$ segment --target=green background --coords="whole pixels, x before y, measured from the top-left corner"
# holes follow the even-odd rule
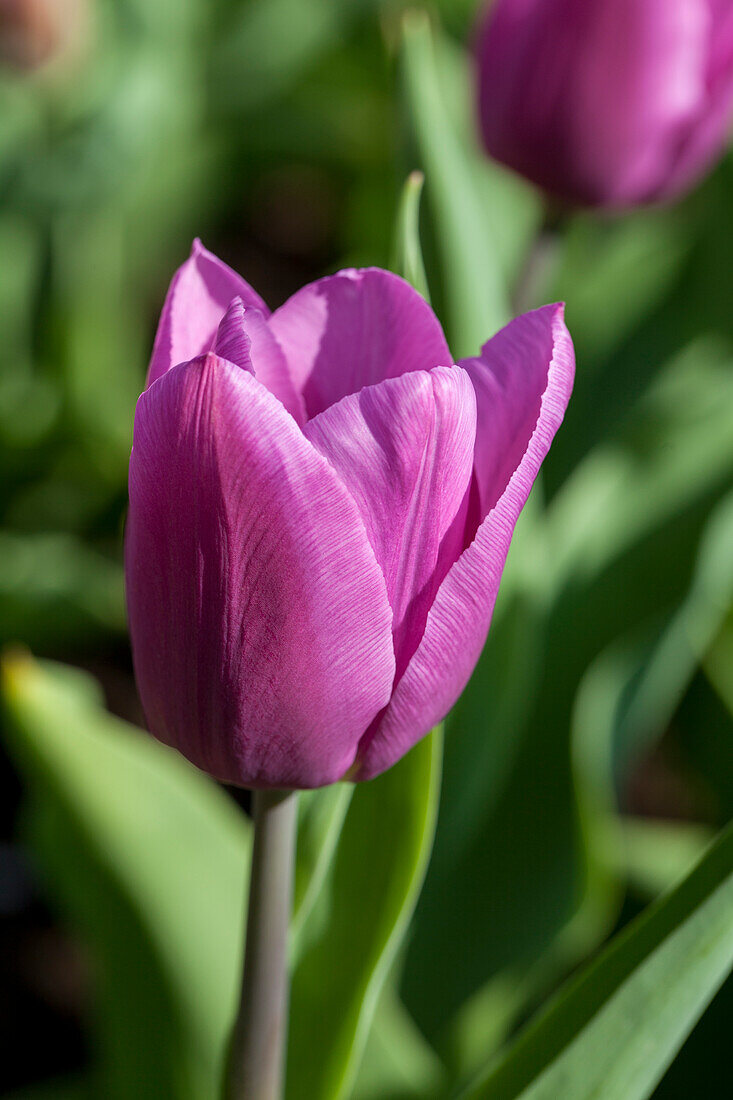
[[[0,1069],[0,1093],[19,1097],[204,1100],[214,1094],[236,986],[250,837],[243,795],[225,792],[142,734],[126,635],[121,556],[132,419],[167,282],[196,235],[247,278],[274,308],[305,281],[348,264],[391,264],[422,286],[419,228],[429,291],[456,357],[470,354],[517,310],[563,298],[577,353],[577,383],[566,419],[516,534],[487,647],[468,690],[445,724],[389,774],[355,789],[344,785],[302,798],[292,955],[294,977],[288,1096],[299,1100],[471,1096],[624,1100],[717,1095],[726,1076],[733,918],[730,839],[703,855],[733,813],[733,319],[729,278],[733,239],[733,162],[728,155],[683,202],[615,217],[566,212],[548,231],[539,194],[480,155],[474,129],[470,44],[476,5],[464,0],[432,4],[431,23],[395,2],[311,0],[81,0],[64,8],[64,23],[11,40],[1,23],[0,124],[0,642],[6,648],[0,814],[0,1026],[8,1049]],[[424,170],[422,204],[416,182],[400,199],[407,174]],[[514,1047],[514,1038],[549,1005],[549,1013]],[[50,57],[29,65],[36,47]]]

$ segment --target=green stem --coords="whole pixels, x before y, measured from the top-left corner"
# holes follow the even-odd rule
[[[569,211],[546,196],[543,223],[527,253],[524,265],[512,295],[512,314],[516,316],[544,304],[554,294],[554,286],[560,265],[569,215]]]
[[[548,295],[552,296],[553,284],[559,263],[561,244],[561,240],[556,231],[552,229],[544,228],[539,232],[528,253],[525,264],[512,297],[512,311],[515,316],[544,304]]]
[[[288,1001],[287,938],[290,917],[296,828],[297,793],[281,791],[254,791],[253,796],[254,837],[245,954],[240,1005],[231,1040],[224,1093],[225,1100],[281,1100],[283,1087]]]

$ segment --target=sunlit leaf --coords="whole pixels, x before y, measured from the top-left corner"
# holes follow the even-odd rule
[[[345,783],[339,783],[319,790],[301,792],[298,801],[298,827],[291,927],[291,959],[297,959],[302,951],[304,938],[313,934],[309,919],[326,883],[353,792],[353,785]]]
[[[433,31],[425,12],[413,11],[404,17],[403,58],[405,93],[426,178],[426,194],[434,208],[447,305],[449,340],[456,356],[475,354],[488,337],[508,320],[509,310],[506,282],[484,212],[486,197],[477,187],[468,153],[459,138],[444,99],[443,84],[438,67]]]
[[[432,843],[439,785],[442,732],[436,729],[394,767],[376,779],[355,788],[327,884],[322,893],[319,932],[301,956],[293,975],[287,1081],[288,1100],[335,1100],[349,1095],[382,986],[408,924],[423,878]]]
[[[356,1082],[352,1094],[353,1100],[414,1100],[420,1098],[432,1098],[442,1093],[445,1082],[445,1071],[435,1053],[429,1046],[400,1002],[395,991],[388,981],[379,1001]]]
[[[223,1042],[234,1007],[242,940],[243,911],[250,842],[247,819],[215,785],[175,753],[103,711],[93,680],[80,673],[20,656],[5,660],[4,695],[11,733],[9,745],[29,792],[26,832],[68,920],[81,931],[92,952],[98,1001],[95,1017],[101,1094],[116,1099],[209,1100],[216,1090]]]
[[[464,1093],[466,1100],[592,1100],[646,1100],[733,965],[733,827],[729,827],[690,874],[671,894],[667,895],[621,933],[592,965],[556,997],[546,1013],[521,1036],[510,1052]]]

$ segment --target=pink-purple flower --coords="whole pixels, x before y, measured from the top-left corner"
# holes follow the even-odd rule
[[[693,184],[721,152],[728,135],[733,107],[733,0],[495,0],[481,21],[477,44],[480,122],[488,153],[563,200],[586,205],[616,208],[675,197]]]
[[[137,683],[151,732],[223,781],[252,787],[309,788],[348,777],[366,780],[392,765],[448,712],[467,682],[485,640],[514,525],[565,411],[572,385],[575,358],[560,306],[548,306],[520,317],[487,342],[476,357],[455,364],[429,304],[401,278],[381,269],[346,270],[305,287],[273,313],[245,281],[198,243],[171,283],[156,337],[146,390],[138,401],[130,469],[130,509],[126,537],[127,594]]]

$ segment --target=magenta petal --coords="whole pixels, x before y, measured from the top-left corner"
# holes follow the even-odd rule
[[[313,448],[279,402],[248,372],[210,354],[174,368],[142,395],[138,404],[130,472],[130,509],[126,538],[126,568],[129,614],[137,681],[151,731],[205,770],[227,782],[260,787],[312,787],[336,781],[352,764],[360,735],[389,698],[394,674],[391,617],[384,581],[354,502],[327,461]]]
[[[251,339],[246,330],[244,322],[245,308],[241,298],[237,297],[231,301],[218,326],[212,349],[216,355],[253,374],[254,370],[250,353],[252,344]]]
[[[707,0],[710,13],[708,32],[708,44],[709,52],[705,77],[705,90],[700,102],[695,122],[680,143],[671,169],[660,192],[660,197],[670,198],[684,190],[707,169],[724,146],[733,120],[733,3],[729,0]]]
[[[305,413],[302,399],[296,391],[290,376],[284,354],[273,336],[261,311],[244,305],[241,298],[235,298],[230,304],[219,325],[213,349],[217,355],[249,371],[278,398],[300,425],[305,421]]]
[[[478,501],[477,523],[481,522],[496,504],[522,460],[539,417],[548,382],[548,367],[556,353],[560,333],[566,333],[561,305],[550,305],[525,314],[511,322],[484,345],[479,356],[461,361],[461,365],[471,377],[477,400],[477,432],[474,464]],[[467,538],[471,541],[476,531],[470,531]]]
[[[409,284],[394,274],[375,268],[343,271],[309,285],[300,290],[271,316],[269,326],[284,351],[296,389],[303,394],[308,416],[314,416],[343,397],[388,378],[453,362],[440,325],[428,304]]]
[[[444,579],[430,611],[422,640],[394,693],[393,698],[361,757],[358,779],[368,779],[389,767],[450,710],[465,686],[479,656],[486,637],[513,529],[568,404],[574,373],[574,353],[559,305],[521,316],[485,345],[480,358],[467,367],[477,380],[477,416],[476,473],[483,501],[491,507],[472,542]],[[505,445],[517,461],[513,470],[507,472],[500,456]],[[492,507],[500,478],[504,478],[504,486]],[[479,369],[494,378],[479,379]],[[508,415],[509,428],[499,418]],[[481,467],[488,460],[489,473]],[[496,435],[496,447],[490,441]]]
[[[158,326],[146,384],[148,387],[174,365],[187,361],[211,349],[218,326],[232,298],[239,297],[246,306],[258,309],[266,316],[270,313],[264,302],[248,283],[214,255],[205,249],[197,238],[193,245],[190,257],[177,271],[171,282]]]
[[[419,371],[369,387],[325,410],[306,425],[305,434],[336,470],[360,510],[372,548],[384,574],[392,613],[398,678],[420,641],[429,609],[441,581],[462,550],[465,513],[464,505],[471,477],[476,426],[476,400],[469,376],[459,367],[440,367],[429,372]]]

